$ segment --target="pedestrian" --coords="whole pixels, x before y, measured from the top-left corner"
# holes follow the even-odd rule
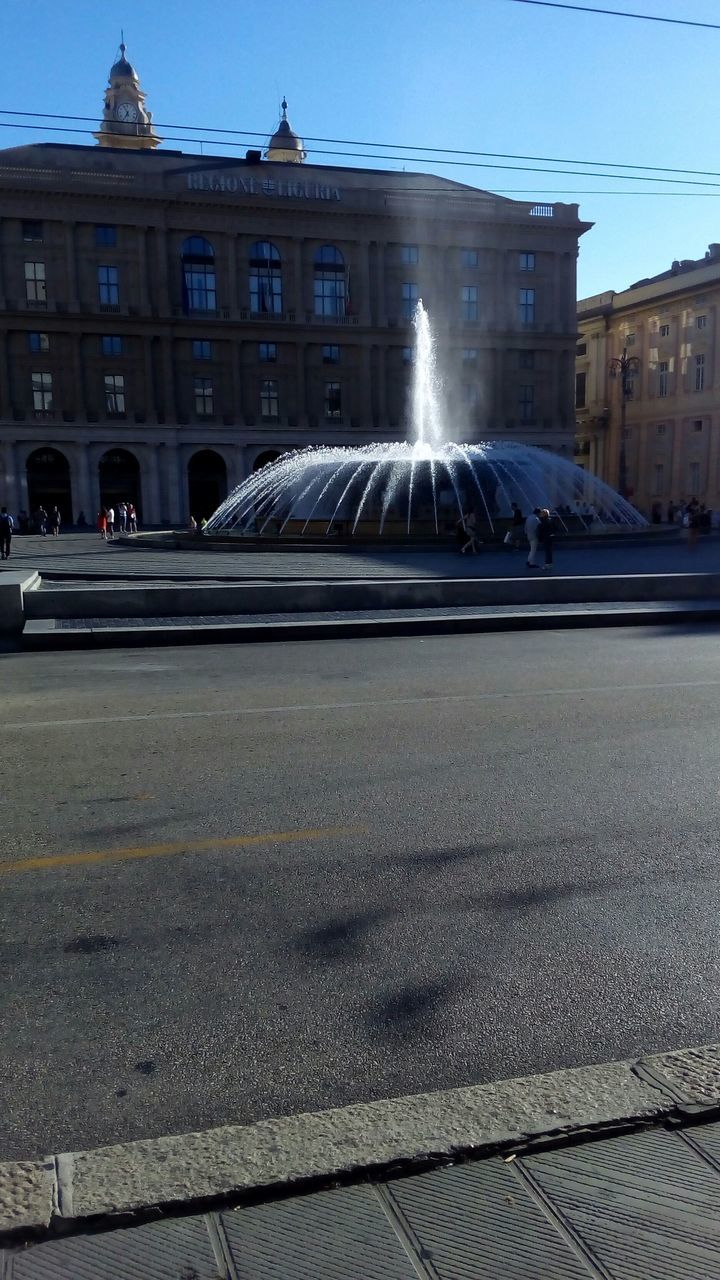
[[[662,511],[660,502],[657,501],[652,504],[651,515],[651,522],[656,525],[662,523]]]
[[[107,512],[105,508],[103,508],[98,512],[97,521],[97,526],[101,540],[107,540]]]
[[[14,527],[14,520],[7,510],[6,506],[2,506],[0,510],[0,559],[7,560],[10,556],[12,535]]]
[[[30,532],[30,519],[26,510],[22,509],[19,513],[18,521],[19,523],[19,531],[21,534],[26,535]]]
[[[191,513],[189,523],[189,529],[192,533],[197,531],[197,522],[194,516]]]
[[[61,523],[61,514],[56,504],[50,514],[48,521],[52,537],[58,537]]]
[[[518,504],[514,501],[511,505],[512,512],[510,533],[511,535],[511,544],[514,549],[520,549],[523,543],[523,539],[525,522],[525,518]]]
[[[474,512],[471,511],[468,515],[464,516],[463,523],[466,540],[459,550],[463,555],[469,548],[471,553],[476,555],[479,550],[480,544],[476,530],[477,522]]]
[[[42,505],[40,505],[37,510],[35,517],[35,522],[37,530],[45,537],[47,533],[47,513]]]
[[[688,547],[693,550],[697,545],[700,529],[700,509],[695,499],[689,504],[687,513],[688,523]]]
[[[114,534],[115,512],[112,506],[106,510],[107,541],[114,540]]]
[[[137,512],[134,503],[130,502],[127,506],[127,510],[129,531],[132,534],[137,534],[138,530],[137,521]]]
[[[119,502],[117,511],[119,532],[126,533],[127,529],[127,504],[124,502]]]
[[[673,525],[675,521],[676,509],[675,504],[672,499],[668,502],[667,513],[667,520],[668,524]]]
[[[85,516],[84,510],[80,510],[77,521],[77,527],[84,530],[88,527],[87,520]]]
[[[527,568],[539,568],[535,558],[537,554],[539,540],[538,536],[540,509],[536,508],[527,517],[524,528],[526,538],[529,544],[529,550],[527,562]]]
[[[553,550],[554,524],[549,509],[544,508],[540,510],[537,534],[538,541],[544,550],[544,563],[543,568],[546,570],[553,568]]]

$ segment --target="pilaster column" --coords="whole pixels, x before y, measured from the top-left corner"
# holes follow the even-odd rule
[[[70,339],[71,345],[72,379],[73,386],[71,402],[77,415],[87,419],[87,402],[85,392],[85,363],[83,359],[83,342],[88,340],[83,334],[71,334]]]
[[[65,223],[65,248],[68,303],[73,310],[78,310],[80,305],[78,273],[77,266],[76,237],[77,227],[75,223]]]
[[[0,308],[4,309],[5,305],[6,289],[6,276],[5,253],[4,243],[5,241],[5,230],[6,220],[0,218]]]
[[[143,494],[144,506],[142,517],[146,524],[163,524],[163,518],[160,482],[160,471],[158,451],[158,447],[153,444],[147,446],[148,465],[147,470],[147,495]]]
[[[0,416],[10,417],[11,408],[10,368],[9,351],[10,335],[7,331],[0,334]]]
[[[157,407],[155,389],[155,382],[152,357],[152,339],[146,337],[142,341],[143,363],[143,373],[146,392],[146,413],[149,422],[157,423]]]
[[[379,328],[387,325],[387,304],[384,291],[385,286],[384,265],[385,247],[384,243],[377,241],[375,245],[374,277],[375,323]],[[400,308],[398,299],[398,314]]]
[[[374,424],[372,398],[372,382],[371,349],[370,345],[363,345],[360,350],[361,368],[360,403],[361,427],[362,431],[371,431]]]
[[[303,275],[304,253],[304,239],[296,239],[293,244],[294,295],[294,308],[298,318],[304,320],[304,312],[309,301],[304,297],[304,280]],[[286,298],[284,300],[284,310],[292,310],[293,307],[288,307]]]
[[[172,338],[165,337],[161,340],[162,360],[162,381],[165,421],[167,425],[177,425],[177,408],[172,351]]]
[[[296,399],[298,428],[306,428],[308,420],[306,374],[306,344],[299,341],[296,345]]]
[[[360,314],[360,322],[371,326],[376,323],[372,281],[372,264],[373,242],[360,245],[362,256],[362,276],[364,299]]]
[[[166,229],[158,226],[155,230],[155,258],[157,274],[158,290],[157,305],[160,315],[166,315],[171,314],[171,298],[169,280],[168,239]],[[181,265],[178,258],[177,270],[181,271]]]
[[[229,345],[231,365],[231,379],[232,413],[235,423],[242,425],[244,421],[242,398],[241,364],[242,358],[242,342],[230,341]]]
[[[83,443],[77,443],[74,452],[76,461],[75,470],[75,483],[73,496],[75,509],[73,513],[76,520],[79,512],[83,511],[90,527],[94,526],[97,507],[91,485],[90,463],[88,447]]]
[[[139,301],[141,306],[145,311],[150,309],[150,295],[148,261],[147,243],[149,231],[147,228],[139,227],[136,232],[138,239],[139,281]]]
[[[237,238],[234,234],[228,235],[228,265],[229,287],[228,304],[233,315],[240,309],[238,268],[237,243]]]
[[[165,447],[165,462],[168,504],[168,515],[171,523],[179,528],[183,520],[186,503],[179,448],[175,443]]]
[[[27,479],[27,473],[24,461],[21,457],[21,448],[16,442],[8,445],[9,463],[7,478],[7,493],[9,502],[14,504],[11,513],[17,518],[19,511],[24,510],[29,513],[29,501]]]

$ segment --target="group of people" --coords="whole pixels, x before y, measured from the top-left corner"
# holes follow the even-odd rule
[[[122,502],[118,503],[117,514],[113,507],[102,507],[98,513],[97,520],[97,527],[101,540],[108,541],[114,541],[116,522],[118,533],[137,533],[138,529],[136,508],[132,502]]]
[[[189,529],[191,532],[202,533],[207,526],[208,522],[205,517],[201,517],[199,521],[197,520],[195,516],[191,515],[189,521]]]
[[[510,527],[504,538],[504,545],[513,548],[521,548],[527,543],[529,547],[527,567],[531,569],[541,568],[550,569],[553,564],[553,541],[555,533],[555,519],[548,508],[536,508],[526,518],[517,503],[513,502],[511,506],[511,520]],[[461,515],[456,525],[456,537],[460,554],[477,554],[482,544],[477,531],[477,519],[474,512]],[[537,561],[538,550],[541,546],[544,553],[544,563],[542,567]]]

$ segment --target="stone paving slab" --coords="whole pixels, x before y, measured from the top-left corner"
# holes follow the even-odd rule
[[[1,1280],[421,1280],[681,1280],[716,1280],[720,1275],[720,1169],[702,1153],[720,1142],[720,1122],[683,1129],[654,1128],[532,1152],[487,1157],[409,1176],[396,1176],[194,1216],[170,1218],[135,1227],[84,1233],[22,1248],[0,1250]]]

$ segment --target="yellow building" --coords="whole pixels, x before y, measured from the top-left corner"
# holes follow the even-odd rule
[[[720,506],[720,368],[718,358],[720,295],[720,244],[711,244],[703,259],[675,261],[669,270],[639,282],[622,292],[611,291],[579,301],[576,370],[576,460],[625,494],[647,515],[658,503],[664,515],[671,498],[675,503],[694,497],[716,511]],[[626,362],[624,379],[618,364]]]

